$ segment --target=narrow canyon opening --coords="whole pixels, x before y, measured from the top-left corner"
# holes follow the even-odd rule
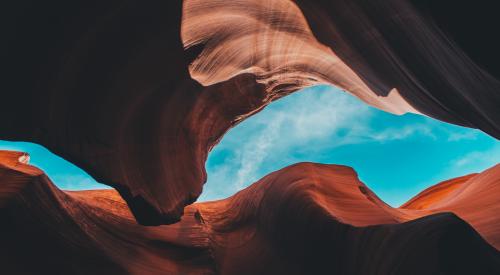
[[[227,198],[272,172],[299,162],[310,162],[346,165],[355,169],[360,179],[384,201],[394,207],[398,207],[426,188],[442,181],[472,173],[480,172],[500,162],[500,142],[479,130],[453,125],[417,114],[394,115],[369,106],[353,96],[334,87],[323,85],[304,89],[271,103],[265,108],[228,131],[210,153],[206,162],[207,180],[198,201],[209,201]],[[60,189],[69,190],[111,189],[112,187],[98,182],[82,169],[38,144],[26,142],[0,141],[0,150],[22,151],[30,154],[30,164],[42,169]]]
[[[0,140],[0,150],[16,151],[28,153],[29,157],[29,164],[37,167],[44,171],[54,184],[59,188],[63,190],[75,191],[82,190],[105,189],[111,189],[112,187],[98,182],[84,170],[67,160],[53,153],[42,145],[28,142],[21,142]]]

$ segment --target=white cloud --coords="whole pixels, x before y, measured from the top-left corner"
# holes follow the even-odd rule
[[[416,135],[428,137],[433,139],[437,139],[436,135],[434,134],[432,129],[429,125],[421,124],[415,124],[413,125],[408,125],[401,128],[388,128],[380,132],[377,132],[371,129],[372,132],[370,136],[371,139],[382,142],[389,141],[406,139],[408,137]]]
[[[235,186],[237,190],[241,189],[250,181],[254,181],[256,172],[264,159],[268,156],[271,146],[275,146],[279,141],[280,128],[281,128],[285,120],[283,115],[281,112],[269,123],[265,129],[259,132],[257,136],[250,137],[250,142],[247,142],[242,149],[237,151],[238,158],[240,163],[240,167],[237,171],[236,176]]]
[[[455,141],[468,140],[472,140],[477,139],[478,133],[479,135],[479,130],[469,130],[465,132],[450,132],[448,137],[448,141]]]
[[[500,145],[498,144],[490,149],[483,151],[477,151],[471,152],[460,158],[453,160],[451,163],[454,168],[458,168],[462,169],[466,167],[474,171],[477,166],[482,168],[486,167],[490,167],[496,164],[500,161]]]

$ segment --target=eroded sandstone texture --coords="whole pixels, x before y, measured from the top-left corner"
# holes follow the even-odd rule
[[[37,142],[86,170],[99,181],[114,187],[117,191],[64,192],[57,189],[41,171],[26,164],[26,155],[2,151],[0,169],[1,273],[87,274],[91,273],[180,274],[311,274],[315,273],[356,274],[499,274],[499,245],[498,166],[477,175],[470,175],[433,186],[398,209],[388,207],[360,182],[350,168],[315,164],[298,164],[273,173],[235,196],[221,201],[191,205],[200,194],[207,175],[203,167],[208,153],[228,129],[280,97],[310,85],[332,84],[376,107],[394,113],[417,112],[445,121],[479,129],[499,139],[500,135],[500,56],[494,34],[500,19],[495,13],[494,1],[368,0],[248,0],[97,1],[95,0],[12,1],[4,8],[1,50],[2,62],[0,139]]]
[[[245,0],[241,1],[205,0],[167,1],[53,1],[19,1],[6,8],[1,55],[6,78],[1,84],[2,96],[0,139],[32,141],[41,144],[83,168],[100,181],[117,188],[141,224],[166,224],[179,220],[184,206],[194,201],[200,195],[205,178],[204,163],[208,152],[228,129],[246,117],[258,111],[271,101],[303,87],[323,83],[335,85],[376,107],[396,113],[419,112],[441,120],[478,128],[496,137],[500,137],[500,98],[497,65],[498,51],[492,51],[492,36],[487,32],[483,35],[469,28],[490,30],[499,17],[490,16],[492,7],[475,3],[472,8],[457,4],[457,8],[444,9],[442,4],[425,1],[378,0],[330,1]],[[464,23],[457,18],[467,9],[470,27],[458,32]]]
[[[5,274],[270,274],[498,274],[500,267],[500,244],[500,222],[498,197],[500,193],[500,165],[478,174],[457,179],[449,192],[437,192],[449,183],[441,183],[427,190],[399,209],[388,207],[360,181],[350,167],[309,163],[300,163],[272,173],[246,189],[225,200],[194,204],[187,207],[181,221],[173,225],[151,226],[138,226],[122,198],[113,190],[104,190],[65,192],[57,189],[41,171],[29,165],[16,162],[21,153],[0,152],[0,207],[1,232],[0,263]],[[451,191],[459,194],[451,196]]]

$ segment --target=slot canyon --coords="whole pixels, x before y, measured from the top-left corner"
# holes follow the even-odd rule
[[[495,36],[500,21],[493,1],[409,0],[250,0],[94,1],[28,0],[8,3],[3,10],[2,71],[0,120],[0,274],[441,274],[500,274],[500,150],[469,154],[475,158],[461,163],[463,174],[426,174],[432,181],[406,197],[396,196],[391,202],[380,199],[377,173],[397,173],[397,167],[386,165],[382,156],[394,154],[393,160],[413,171],[392,177],[396,186],[424,173],[417,164],[427,161],[426,167],[445,168],[449,165],[439,158],[457,140],[474,135],[470,147],[483,141],[498,147],[500,132],[500,43]],[[396,140],[422,130],[396,127],[400,118],[430,123],[441,129],[465,129],[457,135],[448,135],[430,150],[427,143],[410,149],[421,152],[423,161],[410,155],[398,157],[405,150],[385,149],[379,127],[358,126],[370,116],[373,121],[386,120]],[[275,158],[253,157],[239,158],[258,167],[239,172],[220,170],[226,180],[235,184],[230,191],[213,195],[216,164],[235,161],[225,155],[240,150],[255,154],[265,152]],[[76,165],[67,169],[90,177],[72,190],[58,184],[75,180],[68,176],[52,178],[50,166],[63,160]],[[287,125],[267,147],[251,126],[255,117],[264,134],[277,130],[268,125]],[[307,157],[273,149],[286,141],[289,146],[304,147]],[[349,132],[375,141],[367,147],[359,142],[344,142]],[[318,136],[332,148],[344,150],[344,158],[335,158],[318,141]],[[313,89],[320,90],[318,104],[306,99]],[[299,121],[301,112],[314,112],[311,120]],[[288,111],[284,117],[273,116],[273,107]],[[358,156],[367,157],[364,167],[351,160]],[[47,154],[39,158],[28,150]],[[313,136],[306,145],[304,136]],[[453,148],[466,148],[457,142]]]

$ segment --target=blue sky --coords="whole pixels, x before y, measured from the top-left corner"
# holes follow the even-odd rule
[[[500,162],[500,142],[480,131],[452,125],[415,114],[393,115],[368,106],[357,99],[335,88],[324,86],[317,86],[297,92],[271,104],[262,111],[244,121],[229,131],[210,154],[206,164],[208,180],[199,201],[225,198],[244,188],[269,173],[295,163],[305,161],[349,165],[357,171],[361,179],[382,199],[393,206],[398,206],[425,188],[440,181],[474,172],[479,172]],[[44,170],[60,188],[70,190],[109,188],[98,183],[82,170],[38,145],[30,143],[0,141],[0,149],[24,151],[30,154],[32,164]]]
[[[13,142],[0,140],[0,150],[9,150],[27,152],[30,156],[30,164],[42,169],[59,188],[69,190],[101,189],[110,187],[97,182],[83,170],[73,164],[49,151],[44,147],[37,144],[25,142]]]

